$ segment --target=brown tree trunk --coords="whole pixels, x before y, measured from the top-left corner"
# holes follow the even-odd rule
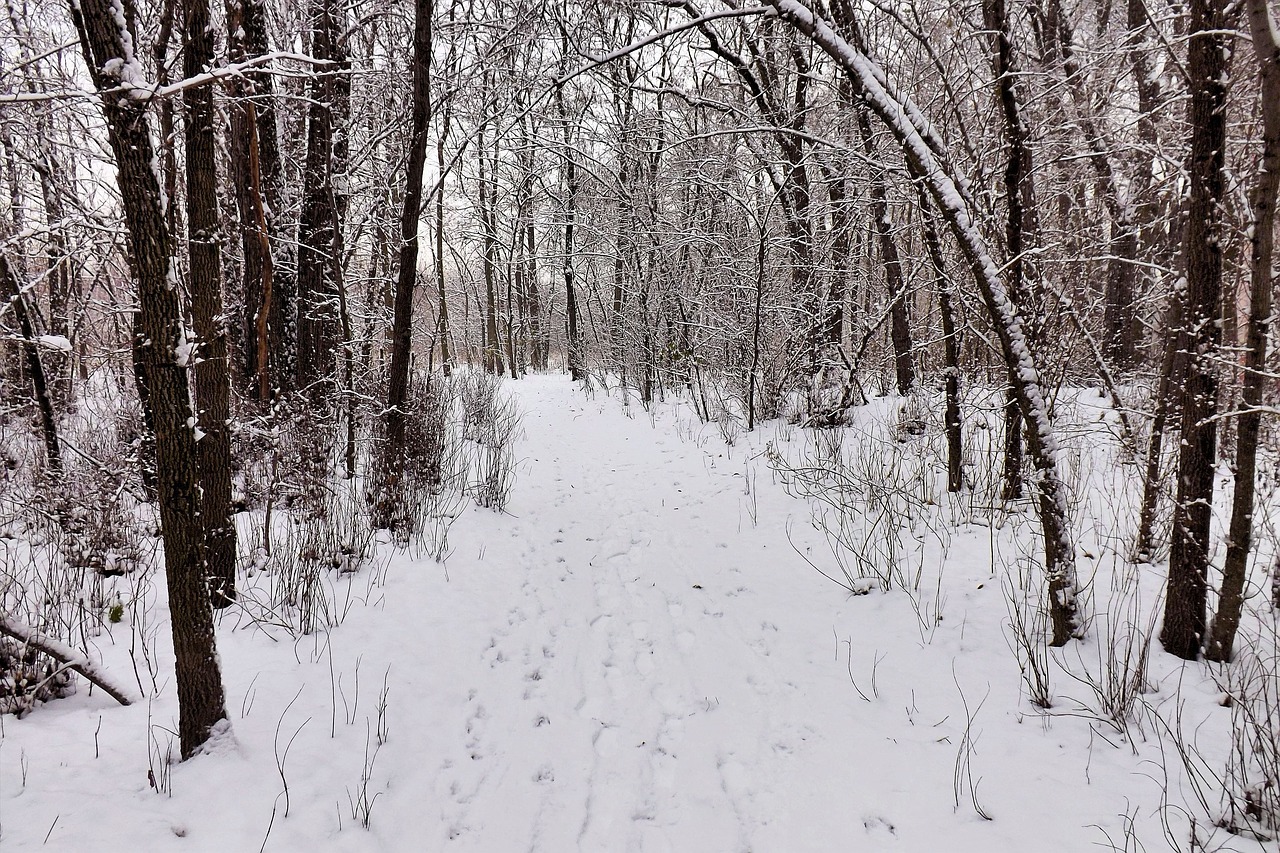
[[[1272,306],[1272,268],[1276,203],[1280,182],[1280,45],[1275,36],[1277,29],[1266,0],[1246,0],[1245,7],[1259,68],[1263,130],[1263,157],[1252,195],[1253,229],[1251,239],[1250,306],[1240,415],[1237,421],[1235,483],[1226,554],[1218,608],[1205,654],[1209,661],[1229,661],[1239,625],[1252,540],[1258,444]]]
[[[1199,656],[1205,632],[1207,572],[1215,470],[1217,461],[1216,420],[1218,386],[1216,363],[1221,343],[1220,298],[1222,271],[1222,204],[1225,191],[1226,104],[1227,92],[1226,77],[1232,45],[1225,0],[1191,0],[1188,69],[1190,92],[1188,123],[1191,129],[1190,188],[1184,250],[1187,291],[1186,328],[1192,354],[1182,398],[1181,442],[1169,572],[1161,641],[1167,652],[1191,661]]]
[[[77,0],[70,4],[91,78],[99,92],[118,171],[118,184],[123,203],[132,269],[138,284],[144,342],[140,347],[155,427],[158,489],[179,703],[179,733],[182,758],[191,757],[227,719],[206,577],[196,443],[186,368],[179,358],[185,342],[179,288],[174,275],[172,239],[165,213],[165,198],[153,167],[155,157],[146,112],[151,93],[136,90],[128,73],[139,60],[133,53],[128,4],[121,21],[119,5],[102,0]]]
[[[336,201],[333,183],[335,71],[327,66],[314,73],[309,89],[306,160],[301,217],[298,230],[297,337],[296,379],[298,388],[318,400],[331,400],[339,339],[338,292],[331,255],[335,244]],[[321,60],[334,60],[337,55],[336,41],[340,32],[334,0],[313,0],[310,8],[312,56]]]
[[[907,396],[915,385],[912,342],[907,311],[907,289],[888,211],[886,180],[882,170],[871,164],[872,173],[869,177],[872,222],[880,248],[888,291],[891,328],[890,335],[893,348],[898,395]],[[872,164],[878,162],[866,110],[858,109],[857,120],[863,148]]]
[[[55,474],[62,474],[62,463],[55,415],[34,329],[20,285],[11,269],[6,256],[0,253],[0,297],[11,306],[21,339],[21,345],[26,354],[27,373],[32,385],[33,396],[39,410],[48,468]]]
[[[944,423],[947,445],[948,491],[959,492],[964,488],[963,463],[963,440],[960,401],[959,337],[951,295],[951,282],[947,275],[941,240],[936,227],[924,182],[916,181],[920,204],[920,212],[924,241],[934,275],[943,329],[945,376],[945,402]]]
[[[231,511],[230,387],[227,336],[223,318],[221,256],[212,87],[196,86],[184,89],[186,153],[186,199],[192,315],[198,345],[192,365],[199,427],[203,435],[198,442],[207,569],[212,604],[216,607],[227,607],[235,598],[236,529]],[[184,24],[183,73],[188,79],[206,71],[213,65],[213,39],[210,27],[208,0],[184,0]]]
[[[423,174],[425,168],[431,109],[430,101],[433,0],[416,0],[413,42],[411,124],[405,195],[400,221],[401,244],[394,302],[391,357],[385,423],[386,445],[384,449],[384,488],[395,489],[403,470],[405,433],[405,405],[408,396],[409,374],[412,346],[412,313],[417,277]]]
[[[290,383],[285,374],[288,361],[280,351],[283,332],[277,294],[277,273],[272,244],[278,241],[274,223],[279,220],[279,155],[275,124],[271,75],[255,68],[231,80],[234,99],[229,108],[231,124],[228,141],[238,213],[242,255],[242,304],[239,359],[243,389],[264,405],[270,403],[274,390],[280,382]],[[228,51],[231,62],[239,62],[265,54],[268,48],[263,12],[259,0],[226,0]]]

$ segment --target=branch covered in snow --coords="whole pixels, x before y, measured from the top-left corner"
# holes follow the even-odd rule
[[[17,640],[48,655],[81,675],[97,686],[122,705],[131,705],[133,698],[129,690],[114,682],[111,678],[94,666],[87,656],[56,639],[43,634],[8,615],[0,615],[0,633]]]
[[[240,62],[231,64],[163,86],[156,83],[132,83],[127,86],[99,90],[81,89],[64,89],[34,92],[23,92],[0,94],[0,104],[38,102],[97,97],[101,95],[125,93],[132,97],[143,99],[170,97],[191,88],[224,79],[237,77],[252,69],[277,61],[293,61],[320,67],[332,65],[333,61],[318,59],[307,55],[284,51],[274,51]]]

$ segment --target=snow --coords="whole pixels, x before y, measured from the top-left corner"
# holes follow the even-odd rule
[[[71,343],[65,336],[57,335],[46,335],[39,336],[37,340],[40,345],[46,348],[68,353],[72,352],[72,347]]]
[[[1065,717],[1043,716],[1028,705],[1006,635],[1008,618],[997,569],[1020,560],[1034,541],[1032,522],[1015,514],[999,527],[961,524],[948,534],[947,572],[917,600],[863,586],[850,597],[805,564],[830,555],[805,502],[788,495],[762,457],[768,443],[784,455],[799,452],[805,434],[774,422],[727,445],[714,425],[699,425],[684,405],[623,414],[617,396],[585,397],[563,377],[532,376],[508,386],[523,411],[520,473],[507,515],[471,507],[449,534],[455,550],[445,566],[389,550],[384,580],[367,568],[334,581],[352,606],[340,627],[296,640],[278,628],[254,625],[235,607],[221,613],[218,636],[231,724],[201,756],[170,767],[163,760],[177,716],[161,572],[140,589],[156,606],[146,625],[116,624],[96,640],[103,668],[131,679],[134,633],[147,635],[160,669],[153,698],[124,709],[88,690],[39,708],[25,720],[0,720],[0,844],[5,850],[292,851],[918,851],[1085,850],[1122,831],[1128,813],[1159,849],[1160,745],[1136,740],[1133,747],[1062,699]],[[1181,663],[1157,656],[1152,659],[1153,702],[1175,702],[1204,742],[1230,718],[1211,685],[1202,687]],[[1095,521],[1099,542],[1113,536],[1114,512]],[[935,550],[920,553],[929,572],[941,561]],[[153,686],[141,662],[140,686]]]

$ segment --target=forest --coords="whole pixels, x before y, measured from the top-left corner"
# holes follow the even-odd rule
[[[1280,359],[1272,345],[1280,158],[1280,4],[1263,0],[71,0],[6,0],[0,37],[0,847],[81,850],[107,834],[123,848],[229,850],[1278,850],[1280,841]]]

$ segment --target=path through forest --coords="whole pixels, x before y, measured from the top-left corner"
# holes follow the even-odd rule
[[[171,768],[172,797],[157,796],[146,779],[160,764],[144,750],[147,726],[172,720],[172,699],[123,710],[87,691],[5,725],[0,748],[0,828],[8,850],[34,849],[80,850],[108,835],[120,849],[228,851],[734,851],[1022,850],[1034,839],[1059,838],[1052,850],[1086,850],[1103,837],[1090,823],[1116,828],[1126,799],[1157,793],[1128,749],[1104,747],[1085,724],[1045,723],[1029,716],[1002,627],[1006,617],[987,531],[955,533],[941,594],[943,621],[927,631],[903,593],[850,597],[808,567],[795,547],[822,561],[826,546],[809,522],[810,508],[776,484],[761,451],[784,428],[774,423],[729,447],[714,425],[699,425],[687,408],[624,409],[617,395],[586,397],[562,377],[532,376],[507,386],[524,412],[519,475],[507,515],[470,507],[450,533],[455,551],[444,566],[404,553],[392,557],[381,588],[360,580],[343,624],[299,641],[225,613],[218,631],[234,734],[207,756]],[[129,630],[120,625],[101,644],[106,665],[128,668]],[[168,639],[156,640],[163,674]]]

